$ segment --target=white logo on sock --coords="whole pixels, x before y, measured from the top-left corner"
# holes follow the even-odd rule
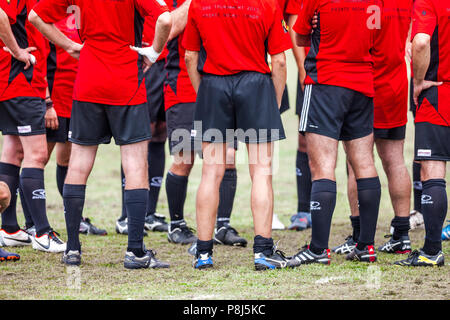
[[[421,198],[421,202],[422,206],[424,204],[433,204],[434,202],[432,201],[432,197],[429,195],[423,194]]]
[[[310,204],[310,209],[311,211],[316,210],[320,210],[322,209],[321,206],[320,202],[315,201],[311,201]]]
[[[152,177],[150,185],[152,187],[161,187],[162,183],[163,177]]]
[[[32,197],[33,200],[45,200],[46,198],[46,193],[44,189],[36,189],[38,190],[34,190],[32,193],[33,196]]]

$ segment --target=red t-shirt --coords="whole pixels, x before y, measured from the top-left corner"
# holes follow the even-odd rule
[[[28,15],[37,0],[0,0],[0,7],[7,13],[13,33],[19,46],[24,49],[28,47],[37,47],[36,51],[30,52],[36,57],[37,64],[24,71],[24,63],[17,60],[4,50],[0,50],[0,101],[9,100],[16,97],[34,97],[45,98],[47,85],[46,76],[46,64],[47,48],[46,41],[42,35],[28,20]],[[5,45],[0,41],[0,47]]]
[[[167,57],[166,69],[168,74],[165,83],[164,90],[165,106],[166,110],[174,105],[184,103],[194,103],[196,100],[196,94],[189,77],[185,62],[185,50],[182,41],[185,32],[183,32],[172,40],[168,42],[167,46],[169,53]],[[171,11],[175,10],[185,2],[185,0],[169,0],[168,5]]]
[[[412,37],[414,38],[418,33],[424,33],[431,36],[431,48],[430,65],[424,80],[443,82],[442,86],[430,88],[422,94],[423,101],[419,106],[417,110],[415,119],[416,123],[423,122],[428,122],[437,125],[450,126],[450,2],[441,0],[416,0],[414,5]]]
[[[374,86],[375,90],[374,105],[374,128],[387,129],[402,126],[407,123],[408,99],[408,83],[407,68],[405,57],[406,43],[411,22],[412,4],[412,0],[384,0],[383,7],[383,11],[381,28],[375,42],[373,53],[374,65]]]
[[[59,117],[70,118],[72,107],[74,85],[78,68],[78,60],[69,55],[64,49],[56,46],[52,46],[52,50],[50,54],[54,55],[55,65],[54,67],[49,64],[48,73],[48,78],[53,80],[51,95],[55,110]],[[75,17],[73,14],[54,24],[60,31],[73,41],[81,43],[78,31],[73,24]]]
[[[193,0],[190,6],[187,25],[183,42],[184,47],[191,51],[199,51],[203,47],[206,53],[205,63],[199,65],[200,71],[217,75],[230,75],[245,71],[251,71],[263,73],[271,73],[266,60],[266,52],[272,55],[282,53],[292,47],[289,35],[284,22],[281,10],[276,0],[244,0],[240,1],[212,0]]]
[[[158,17],[150,16],[145,18],[143,34],[143,42],[148,43],[150,47],[151,46],[153,42],[155,34],[155,31],[156,21]],[[164,48],[157,60],[158,61],[165,60],[167,56],[168,52],[167,47],[164,47]]]
[[[34,9],[39,16],[47,23],[55,23],[66,17],[69,6],[73,6],[80,11],[80,35],[84,46],[81,52],[75,86],[73,100],[110,105],[133,105],[144,104],[147,100],[142,65],[143,58],[129,48],[130,45],[141,47],[143,34],[144,17],[149,16],[157,17],[168,9],[163,0],[105,0],[101,1],[83,0],[41,0]]]
[[[301,35],[311,36],[311,48],[306,58],[305,67],[307,74],[304,84],[321,84],[345,87],[362,93],[370,97],[374,97],[373,80],[373,59],[370,52],[373,46],[374,30],[376,26],[371,18],[375,13],[369,10],[373,8],[382,8],[381,2],[374,0],[360,0],[356,1],[338,0],[304,0],[296,23],[293,30]],[[312,33],[311,20],[317,10],[319,18],[318,28]],[[378,7],[370,7],[376,5]]]

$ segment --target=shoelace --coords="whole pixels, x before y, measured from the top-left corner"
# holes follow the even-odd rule
[[[415,250],[411,252],[408,256],[408,260],[415,257],[420,255],[420,252],[417,250]]]
[[[195,229],[192,228],[187,226],[187,224],[183,224],[179,226],[181,227],[180,228],[182,232],[186,235],[190,236],[194,235]]]
[[[60,234],[57,232],[53,230],[50,230],[48,234],[48,237],[52,240],[59,244],[63,244],[63,243],[59,238]]]
[[[282,251],[278,249],[277,249],[279,244],[281,240],[280,240],[274,245],[273,250],[273,251],[276,255],[277,254],[285,260],[289,260],[291,257],[286,256],[286,254]]]
[[[393,236],[391,234],[388,234],[384,235],[384,238],[390,238]]]

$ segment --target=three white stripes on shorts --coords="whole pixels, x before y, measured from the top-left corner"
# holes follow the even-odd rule
[[[312,88],[312,85],[306,85],[305,89],[303,105],[301,115],[300,122],[299,131],[303,132],[306,131],[309,110],[310,104]]]

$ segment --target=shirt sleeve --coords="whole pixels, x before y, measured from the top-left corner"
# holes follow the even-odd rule
[[[41,0],[35,5],[33,9],[36,13],[44,22],[49,23],[54,23],[58,22],[64,18],[68,15],[68,9],[72,4],[70,0]]]
[[[295,32],[301,35],[310,35],[312,30],[311,21],[313,17],[315,12],[318,8],[318,0],[298,0],[301,1],[300,9],[297,20],[293,28]]]
[[[268,54],[273,55],[283,52],[292,48],[292,44],[287,25],[283,18],[283,15],[278,5],[275,12],[275,17],[271,27],[269,31],[267,44],[268,46]]]
[[[432,36],[434,32],[437,25],[437,15],[434,6],[430,0],[416,0],[414,5],[413,16],[413,22],[411,39],[414,39],[415,35],[419,33],[424,33]]]
[[[17,2],[16,0],[10,1],[4,0],[0,0],[0,8],[5,12],[9,19],[10,24],[14,24],[16,23],[17,11]]]
[[[163,0],[135,0],[136,6],[136,8],[143,17],[146,17],[151,16],[156,21],[159,16],[165,12],[168,12],[169,10],[168,6],[166,4]]]
[[[301,7],[301,1],[303,0],[288,0],[286,7],[285,13],[289,15],[298,15],[300,11]]]
[[[183,47],[187,50],[192,51],[200,51],[201,47],[201,40],[200,33],[195,20],[195,13],[194,2],[191,2],[188,15],[188,19],[186,27],[184,33],[183,43]]]

